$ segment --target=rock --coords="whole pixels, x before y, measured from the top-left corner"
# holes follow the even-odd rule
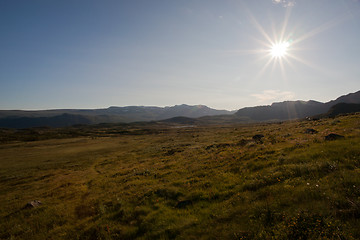
[[[265,136],[261,134],[257,134],[253,136],[252,139],[257,143],[262,143],[262,138]]]
[[[206,147],[205,149],[208,150],[212,148],[223,148],[230,147],[231,145],[227,143],[221,143],[217,144],[213,144]]]
[[[326,136],[325,135],[325,140],[329,141],[334,140],[343,139],[344,137],[344,136],[332,133],[330,134]]]
[[[35,208],[41,205],[42,203],[42,202],[38,200],[34,200],[29,202],[25,205],[24,209],[25,208]]]
[[[173,155],[178,152],[182,152],[184,150],[180,149],[171,149],[169,150],[163,155],[168,156],[169,156]]]
[[[305,133],[308,134],[315,134],[319,132],[314,129],[309,128],[305,130]]]
[[[182,200],[184,201],[179,201],[175,207],[178,208],[186,208],[188,205],[192,205],[192,201],[190,200]]]
[[[242,139],[237,143],[235,144],[238,146],[244,146],[248,144],[249,140]]]

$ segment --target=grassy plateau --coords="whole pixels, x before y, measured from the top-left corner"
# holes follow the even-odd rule
[[[111,125],[81,126],[59,129],[41,128],[22,130],[0,129],[0,239],[228,239],[360,239],[360,113],[332,118],[307,121],[293,121],[277,123],[188,126],[160,123],[143,123],[123,125]],[[31,200],[39,200],[43,204],[34,208],[23,208]],[[330,141],[324,139],[331,132],[345,137]],[[257,133],[264,136],[261,140],[252,139]]]

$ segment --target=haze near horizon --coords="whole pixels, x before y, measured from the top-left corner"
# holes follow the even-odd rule
[[[315,1],[305,0],[263,0],[163,1],[159,0],[109,1],[82,0],[76,1],[29,1],[17,0],[0,2],[0,28],[2,33],[0,40],[0,109],[105,108],[111,106],[141,105],[146,106],[169,106],[183,104],[195,105],[202,104],[212,108],[233,110],[248,106],[263,105],[286,100],[314,100],[325,102],[360,89],[360,70],[358,66],[360,61],[360,0],[342,0],[338,1],[324,0]]]

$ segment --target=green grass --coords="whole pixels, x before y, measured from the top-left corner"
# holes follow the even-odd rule
[[[186,128],[174,128],[170,125],[144,124],[135,126],[121,125],[110,125],[60,129],[42,129],[41,134],[28,130],[30,134],[2,129],[3,142],[0,146],[0,239],[360,239],[360,114],[355,114],[331,119],[264,124],[209,126]],[[344,139],[326,142],[323,137],[332,132],[344,135]],[[39,208],[23,209],[26,203],[35,199],[44,202]],[[263,143],[255,143],[251,137],[256,134],[264,134]],[[306,128],[315,128],[318,134],[305,134]]]

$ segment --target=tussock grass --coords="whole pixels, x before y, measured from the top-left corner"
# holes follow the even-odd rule
[[[95,126],[67,129],[41,129],[41,134],[26,130],[35,136],[31,142],[25,132],[17,133],[4,129],[0,149],[0,239],[360,239],[360,115],[355,114],[331,119],[264,124],[211,126],[203,126],[184,128],[175,128],[171,125],[152,124],[132,127],[128,125]],[[324,138],[329,132],[344,135],[344,139],[326,142]],[[23,209],[26,203],[34,199],[42,201],[43,205],[32,209]],[[256,134],[265,135],[261,142],[256,142],[251,138]],[[309,128],[315,129],[318,133],[308,134],[304,131]]]

